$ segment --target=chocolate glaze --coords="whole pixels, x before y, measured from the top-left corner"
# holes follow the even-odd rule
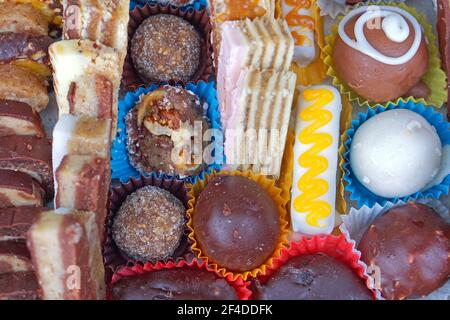
[[[327,255],[320,253],[294,257],[281,267],[263,283],[258,280],[254,280],[251,288],[254,293],[253,299],[260,300],[369,300],[373,299],[373,294],[366,286],[363,279],[359,278],[356,273],[342,262]]]
[[[26,172],[33,175],[33,176],[42,186],[45,190],[48,198],[52,197],[54,192],[51,153],[52,155],[51,145],[51,141],[47,139],[41,139],[30,136],[7,136],[5,137],[0,137],[0,169],[6,169]]]
[[[214,273],[193,268],[184,267],[182,268],[164,269],[150,272],[146,274],[123,278],[114,284],[112,288],[114,299],[119,300],[234,300],[238,299],[235,289],[224,279],[217,276]]]
[[[45,194],[44,191],[38,183],[30,176],[25,173],[7,170],[0,170],[0,208],[4,208],[13,207],[15,202],[9,197],[12,196],[1,191],[10,191],[14,190],[21,193],[20,195],[22,200],[25,196],[29,200],[33,202],[43,204],[43,199]],[[19,196],[17,193],[16,196]]]
[[[28,59],[48,65],[50,64],[48,53],[48,47],[55,41],[48,36],[40,35],[34,35],[26,33],[13,33],[0,33],[0,62],[7,63],[14,60],[23,59]]]
[[[263,264],[273,254],[280,235],[280,219],[278,209],[266,190],[250,179],[238,176],[218,176],[209,182],[199,196],[193,214],[193,227],[195,231],[195,236],[202,251],[211,261],[230,270],[240,272],[251,270]]]
[[[357,93],[370,101],[377,102],[384,102],[404,96],[408,91],[418,83],[426,71],[428,66],[428,53],[424,35],[416,55],[411,60],[404,64],[398,65],[388,65],[378,61],[350,47],[337,35],[334,46],[333,53],[334,67],[341,80],[349,85],[349,87]],[[415,35],[412,25],[408,22],[411,31],[407,40],[401,43],[397,43],[392,41],[386,37],[382,29],[364,27],[364,33],[369,43],[376,49],[385,55],[393,57],[397,57],[401,56],[407,52],[413,43]],[[354,26],[356,21],[359,16],[356,16],[348,22],[344,29],[351,39],[355,39],[354,32]]]
[[[33,128],[36,133],[36,136],[40,138],[44,137],[45,135],[39,114],[34,111],[32,107],[25,103],[11,100],[0,99],[0,117],[6,117],[18,119],[23,120],[28,122],[28,127]],[[13,135],[17,132],[4,133],[0,125],[0,135]]]
[[[18,273],[0,274],[0,300],[39,300],[39,288],[34,272],[16,272]]]
[[[22,206],[24,207],[20,207],[0,209],[0,241],[11,239],[26,240],[26,234],[29,229],[39,213],[46,209],[42,207]]]
[[[368,227],[359,244],[358,249],[362,252],[361,259],[370,267],[379,266],[381,281],[382,296],[387,299],[395,299],[416,298],[427,295],[444,284],[450,277],[450,226],[433,210],[422,204],[408,203],[391,209]]]
[[[33,267],[28,249],[25,241],[0,241],[0,274],[17,272],[18,271],[24,272],[29,271],[33,271]],[[22,270],[15,270],[18,263],[22,265],[26,269]]]

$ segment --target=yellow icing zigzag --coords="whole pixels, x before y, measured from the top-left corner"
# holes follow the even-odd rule
[[[317,200],[329,191],[329,185],[327,181],[316,177],[326,171],[328,167],[328,159],[318,154],[332,144],[332,136],[327,133],[317,133],[316,131],[327,124],[332,120],[333,113],[323,108],[334,100],[334,95],[332,91],[325,89],[306,89],[303,93],[304,100],[313,103],[300,112],[300,117],[302,121],[313,122],[299,133],[298,139],[303,144],[314,144],[311,148],[299,157],[298,162],[300,166],[309,169],[298,181],[298,187],[301,194],[294,199],[293,205],[296,211],[302,213],[307,213],[306,222],[310,225],[316,227],[323,227],[319,221],[328,217],[332,212],[332,206],[327,201]]]

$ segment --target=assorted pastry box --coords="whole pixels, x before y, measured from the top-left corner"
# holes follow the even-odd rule
[[[357,300],[450,299],[450,116],[448,75],[450,66],[450,0],[360,1],[332,0],[107,0],[0,0],[0,300]]]

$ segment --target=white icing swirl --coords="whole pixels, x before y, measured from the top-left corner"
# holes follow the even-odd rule
[[[343,18],[339,25],[338,33],[341,38],[347,45],[376,60],[385,64],[392,65],[398,65],[403,64],[409,61],[414,57],[418,50],[422,39],[422,33],[420,25],[413,16],[404,10],[396,7],[384,6],[363,6],[352,11]],[[404,42],[408,37],[410,32],[408,24],[405,19],[410,22],[414,29],[415,37],[411,48],[403,55],[399,57],[390,57],[383,54],[374,48],[367,40],[364,34],[364,27],[366,23],[374,19],[380,19],[383,18],[381,25],[379,26],[390,40],[398,43]],[[354,31],[356,40],[351,39],[344,30],[346,25],[354,16],[362,14],[357,20],[354,27]]]

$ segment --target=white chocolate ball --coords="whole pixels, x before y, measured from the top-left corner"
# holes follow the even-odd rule
[[[437,173],[441,165],[442,151],[442,144],[434,127],[429,124],[427,120],[418,114],[407,109],[398,109],[383,112],[374,116],[362,124],[355,133],[351,146],[350,157],[350,165],[357,179],[368,189],[376,195],[388,198],[403,197],[416,193],[425,187]]]

